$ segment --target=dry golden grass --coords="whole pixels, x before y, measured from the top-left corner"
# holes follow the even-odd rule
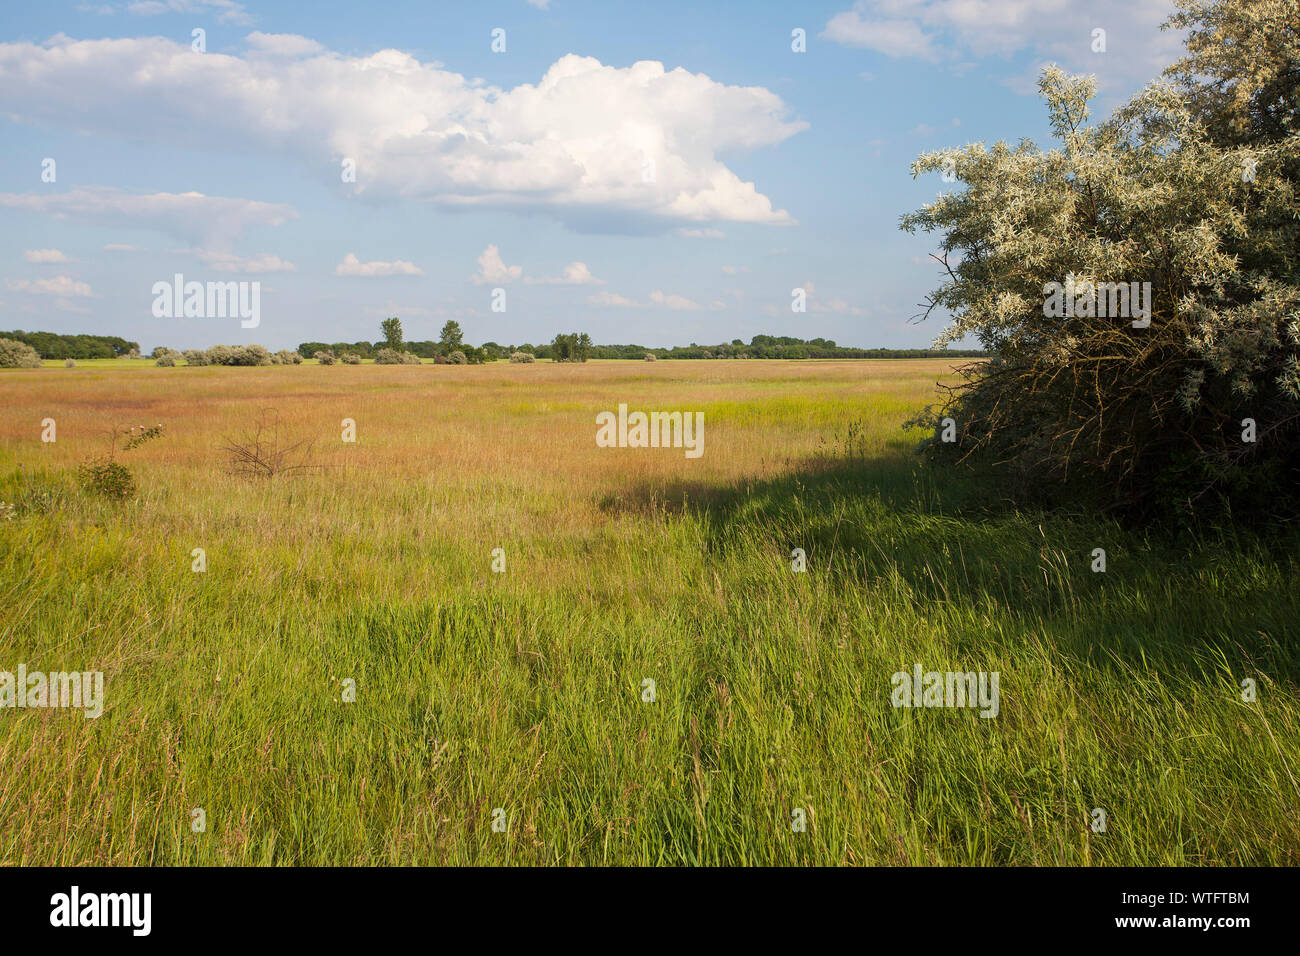
[[[273,415],[285,440],[312,439],[315,474],[291,478],[292,494],[273,524],[276,543],[292,548],[327,525],[347,536],[349,527],[398,540],[434,537],[481,550],[490,541],[540,548],[542,537],[553,556],[544,576],[567,580],[571,571],[560,558],[575,540],[620,519],[630,493],[659,496],[659,504],[680,506],[682,496],[749,480],[769,480],[834,451],[832,444],[856,422],[864,454],[895,456],[914,445],[900,425],[934,394],[934,382],[951,372],[951,361],[874,361],[593,362],[585,365],[389,366],[79,369],[59,373],[0,376],[0,402],[12,412],[0,426],[5,446],[39,450],[39,460],[51,468],[71,468],[86,455],[108,450],[111,429],[164,422],[167,438],[119,455],[141,474],[141,521],[240,522],[265,503],[263,487],[227,475],[223,441],[248,435],[264,415]],[[597,412],[628,409],[702,411],[705,415],[704,456],[688,461],[681,449],[601,449],[595,443]],[[58,442],[40,447],[33,443],[46,416],[57,420]],[[348,417],[357,423],[356,444],[343,443],[341,422]]]

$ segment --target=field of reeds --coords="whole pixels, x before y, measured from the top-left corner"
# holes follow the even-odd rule
[[[996,489],[918,464],[907,422],[951,376],[951,362],[897,360],[873,362],[596,362],[574,365],[162,368],[121,361],[0,374],[0,667],[104,672],[104,714],[93,720],[72,709],[0,709],[0,864],[1300,864],[1300,540],[1202,528],[1142,534],[1087,515],[1016,513],[1001,506]],[[703,457],[688,460],[681,449],[597,448],[596,415],[619,407],[704,413]],[[891,707],[891,674],[924,670],[999,673],[998,716],[969,709]],[[124,465],[135,484],[120,501],[81,483],[77,466],[94,457]],[[235,473],[231,448],[283,452],[273,477]],[[129,429],[162,425],[161,432],[131,448]],[[43,420],[54,419],[57,441],[42,442]]]

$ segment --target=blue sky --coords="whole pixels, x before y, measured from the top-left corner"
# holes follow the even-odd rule
[[[538,343],[561,331],[585,331],[601,343],[701,344],[767,333],[830,338],[848,346],[926,346],[941,327],[908,322],[937,278],[934,238],[905,236],[896,223],[946,186],[934,175],[913,182],[907,166],[919,152],[983,140],[1046,139],[1045,115],[1032,83],[1045,62],[1097,75],[1102,110],[1139,88],[1178,54],[1178,37],[1157,28],[1172,7],[1168,0],[844,0],[828,3],[410,2],[237,3],[231,0],[5,4],[0,27],[0,327],[109,334],[180,348],[253,341],[278,349],[307,341],[375,340],[382,317],[399,315],[410,340],[434,338],[447,318],[459,321],[469,342]],[[179,273],[190,281],[259,281],[262,291],[261,325],[245,331],[234,318],[154,318],[152,286]],[[808,312],[790,310],[794,287],[808,289]],[[796,27],[806,32],[806,53],[791,50]],[[494,289],[506,290],[505,312],[491,310]],[[504,30],[505,52],[490,49],[496,28]],[[205,30],[205,52],[192,49],[195,28]],[[55,181],[41,179],[46,158],[55,160]],[[342,181],[346,160],[356,163],[356,182]],[[1105,30],[1105,52],[1093,50],[1097,29]]]

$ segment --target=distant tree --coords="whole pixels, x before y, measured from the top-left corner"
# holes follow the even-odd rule
[[[403,351],[403,332],[401,322],[398,317],[390,317],[381,322],[381,329],[384,337],[385,347],[395,351]]]
[[[553,340],[550,347],[550,357],[557,363],[570,361],[572,356],[572,349],[573,347],[572,336],[560,333],[556,335]]]
[[[457,322],[453,320],[448,320],[441,329],[440,345],[444,355],[454,351],[460,350],[463,344],[463,331]]]
[[[548,349],[550,357],[556,362],[586,362],[593,347],[592,342],[588,334],[568,333],[570,334],[557,334]]]

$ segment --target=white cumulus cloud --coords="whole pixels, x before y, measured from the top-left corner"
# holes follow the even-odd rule
[[[507,266],[504,262],[496,245],[490,243],[478,258],[479,271],[470,277],[472,282],[477,285],[492,284],[498,285],[505,284],[520,279],[523,273],[522,266]]]
[[[360,57],[320,49],[307,37],[251,34],[245,54],[193,53],[188,44],[163,37],[76,40],[60,35],[42,43],[0,43],[0,113],[40,125],[189,148],[226,148],[294,159],[337,186],[341,160],[355,161],[356,193],[381,199],[423,199],[449,207],[486,207],[548,212],[578,229],[645,233],[713,221],[788,225],[794,219],[718,158],[725,153],[777,145],[805,128],[776,93],[760,86],[726,85],[706,75],[646,60],[621,68],[573,53],[558,58],[536,82],[495,88],[390,48]]]

